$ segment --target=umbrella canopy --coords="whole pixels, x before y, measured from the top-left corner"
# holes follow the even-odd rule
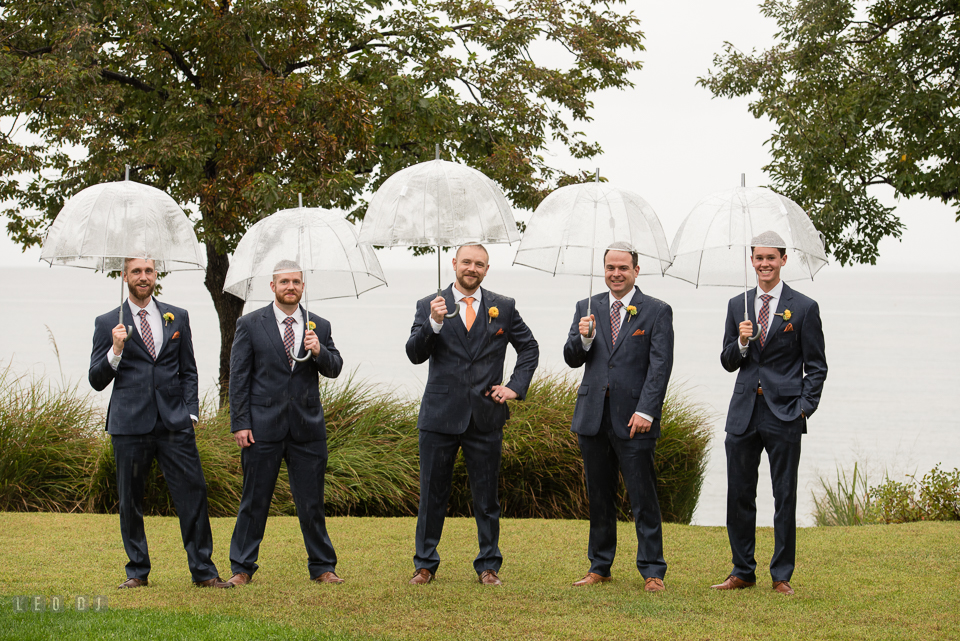
[[[68,200],[49,229],[41,251],[41,259],[53,265],[66,265],[103,271],[122,270],[124,258],[154,259],[158,272],[205,269],[205,252],[198,241],[192,224],[178,204],[166,193],[153,187],[132,181],[126,180],[95,185],[84,189]]]
[[[751,239],[765,231],[775,231],[785,242],[788,261],[781,271],[781,280],[811,279],[827,262],[822,238],[803,209],[793,201],[764,187],[741,187],[709,196],[698,203],[682,223],[673,241],[671,249],[674,259],[666,274],[699,285],[745,286],[756,283],[756,277],[749,260]]]
[[[457,246],[470,243],[513,243],[520,239],[510,205],[495,182],[482,173],[465,165],[437,159],[408,167],[390,176],[375,193],[368,207],[360,234],[359,243],[386,247],[409,246]]]
[[[275,298],[269,287],[276,263],[282,260],[293,260],[303,268],[303,277],[309,288],[303,295],[316,300],[355,296],[387,283],[372,247],[358,246],[356,227],[340,215],[325,209],[298,207],[279,211],[259,221],[246,232],[234,252],[224,285],[224,290],[246,301],[259,300],[269,301]]]
[[[626,242],[636,250],[641,274],[662,274],[671,262],[669,247],[659,219],[651,206],[639,195],[604,183],[593,182],[566,186],[554,191],[538,206],[528,224],[513,263],[555,274],[590,276],[603,273],[603,252],[614,242]]]

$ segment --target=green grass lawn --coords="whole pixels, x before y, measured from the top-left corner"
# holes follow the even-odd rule
[[[723,579],[729,570],[729,550],[724,528],[667,525],[663,531],[668,570],[665,595],[646,595],[632,559],[636,550],[632,524],[620,524],[621,551],[611,583],[583,590],[569,587],[587,571],[586,548],[588,525],[582,521],[508,520],[502,522],[501,545],[505,558],[500,589],[479,586],[472,568],[477,538],[472,520],[448,519],[440,551],[443,559],[436,583],[418,587],[405,584],[412,573],[414,519],[332,518],[327,523],[340,559],[337,571],[347,582],[339,587],[309,583],[302,540],[296,518],[280,517],[270,519],[254,583],[235,590],[198,590],[191,586],[176,518],[147,518],[147,534],[154,566],[148,588],[117,592],[125,562],[116,515],[0,513],[0,638],[7,639],[382,639],[767,639],[775,637],[825,639],[960,639],[960,523],[919,523],[890,526],[811,528],[798,531],[799,563],[792,583],[798,595],[788,598],[773,593],[764,567],[756,589],[730,593],[713,592],[708,586]],[[108,612],[14,613],[13,595],[107,596]],[[228,548],[233,519],[214,519],[215,559],[224,577],[229,576]],[[761,529],[758,536],[758,561],[765,566],[773,547],[772,529]]]

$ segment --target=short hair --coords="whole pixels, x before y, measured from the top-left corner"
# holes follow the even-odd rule
[[[154,263],[154,268],[156,271],[156,263],[155,259],[146,258],[130,257],[125,257],[123,261],[123,267],[122,271],[127,274],[129,262],[133,260],[148,260]]]
[[[476,247],[482,250],[486,256],[489,262],[489,253],[482,244],[476,243],[469,243],[459,246],[456,252],[455,257],[459,257],[459,252],[462,248],[467,247]]]
[[[776,249],[781,257],[786,254],[786,243],[780,235],[772,230],[767,230],[752,238],[751,243],[751,256],[756,247],[768,247]]]
[[[603,257],[604,263],[609,252],[610,251],[622,251],[630,254],[632,260],[632,264],[635,269],[638,265],[638,253],[630,243],[623,241],[617,241],[610,244],[605,251]]]
[[[284,273],[292,273],[299,272],[302,274],[303,271],[301,267],[297,262],[290,260],[280,260],[274,267],[272,275],[274,282],[276,275]]]

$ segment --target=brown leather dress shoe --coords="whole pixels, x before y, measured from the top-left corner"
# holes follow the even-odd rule
[[[232,588],[233,586],[224,581],[218,576],[204,581],[194,581],[194,586],[202,588]]]
[[[409,582],[409,584],[416,585],[420,585],[427,584],[433,581],[435,575],[426,569],[422,568],[417,570]]]
[[[721,590],[735,590],[749,588],[755,586],[755,582],[747,582],[733,575],[729,575],[725,581],[720,584],[710,586],[712,589]]]
[[[772,589],[777,592],[781,594],[788,595],[794,595],[795,593],[791,587],[788,581],[774,581],[772,585]]]
[[[496,571],[492,570],[484,570],[479,576],[479,583],[486,585],[502,585],[502,582],[499,578]]]
[[[344,579],[338,577],[334,571],[330,571],[321,574],[321,575],[313,580],[318,583],[339,584],[344,583]]]
[[[661,592],[665,591],[665,587],[662,579],[654,577],[646,578],[645,580],[644,590],[647,592]]]
[[[135,578],[129,578],[118,586],[118,589],[130,589],[134,588],[145,587],[148,585],[148,581],[145,579],[143,580]]]
[[[589,572],[584,578],[578,581],[573,583],[573,587],[580,587],[592,585],[611,581],[613,577],[605,577],[595,573]]]
[[[226,581],[222,587],[227,588],[237,587],[245,585],[252,581],[251,575],[244,573],[236,573],[231,578]]]

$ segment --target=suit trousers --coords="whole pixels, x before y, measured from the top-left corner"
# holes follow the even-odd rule
[[[258,568],[257,561],[282,460],[286,461],[290,485],[307,553],[309,578],[315,579],[325,572],[335,571],[337,557],[325,525],[324,504],[324,479],[328,456],[326,439],[298,443],[288,435],[283,441],[258,441],[240,451],[243,476],[242,495],[230,549],[231,566],[233,573],[247,573],[252,577]]]
[[[727,530],[732,552],[733,575],[747,582],[756,582],[755,541],[756,517],[756,499],[761,453],[766,450],[769,462],[775,506],[774,521],[775,544],[770,566],[771,581],[790,580],[794,571],[796,551],[796,511],[801,428],[793,422],[783,421],[773,414],[761,396],[756,403],[746,431],[741,435],[727,434],[725,440],[728,485],[727,508]],[[804,421],[801,416],[794,421]]]
[[[498,545],[500,508],[498,497],[498,484],[502,450],[503,430],[479,431],[472,417],[467,428],[462,434],[447,434],[422,430],[419,434],[420,469],[420,497],[415,540],[416,548],[414,560],[416,570],[426,569],[435,574],[441,561],[437,549],[441,536],[452,487],[452,476],[458,450],[463,450],[469,481],[478,533],[479,552],[474,562],[475,571],[479,574],[486,570],[500,571],[502,556]]]
[[[604,402],[600,429],[596,435],[579,435],[578,440],[583,459],[589,503],[590,527],[588,554],[591,566],[589,571],[609,578],[617,547],[617,500],[620,474],[622,474],[630,501],[638,540],[636,567],[644,578],[664,578],[667,567],[663,553],[661,513],[657,495],[654,462],[656,439],[648,438],[621,439],[614,433],[611,421],[609,397]]]
[[[213,543],[208,513],[207,491],[193,429],[178,431],[168,431],[158,414],[154,428],[150,433],[139,435],[111,435],[116,466],[122,541],[129,560],[126,566],[127,577],[147,580],[151,568],[143,520],[143,503],[146,479],[155,458],[167,483],[180,523],[182,538],[193,582],[204,581],[218,576],[218,572],[211,558]]]

